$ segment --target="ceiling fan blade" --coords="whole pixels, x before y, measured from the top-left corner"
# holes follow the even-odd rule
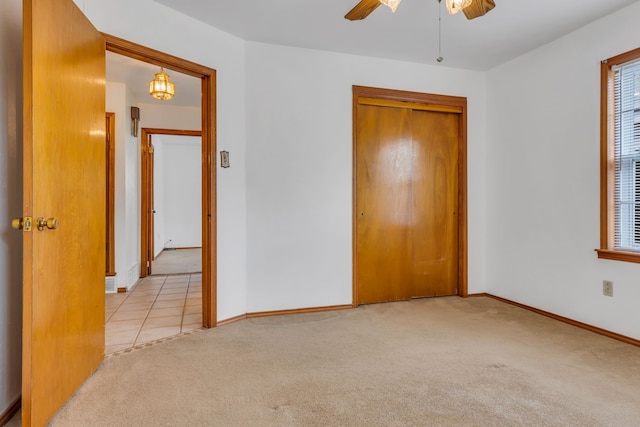
[[[493,9],[495,6],[494,0],[474,0],[470,5],[463,9],[465,16],[470,20],[484,15]]]
[[[351,20],[352,21],[357,20],[361,20],[365,18],[377,8],[381,4],[380,0],[361,0],[356,6],[345,15],[345,19]]]

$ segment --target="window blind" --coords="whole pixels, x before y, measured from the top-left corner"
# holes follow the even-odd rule
[[[615,171],[615,249],[640,251],[640,60],[620,65],[614,68],[614,97],[615,119],[614,129]]]

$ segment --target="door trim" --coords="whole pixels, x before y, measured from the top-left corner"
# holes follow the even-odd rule
[[[152,185],[153,179],[153,171],[150,157],[149,144],[153,135],[171,135],[201,137],[203,132],[192,130],[181,130],[148,128],[142,128],[141,131],[140,147],[141,151],[141,212],[141,277],[145,277],[152,273],[152,269],[146,267],[151,264],[155,257],[153,246],[153,202],[153,189]]]
[[[216,176],[216,84],[216,70],[143,46],[124,40],[108,34],[102,33],[106,43],[106,50],[141,61],[160,66],[201,79],[202,104],[201,108],[202,122],[201,130],[202,134],[202,287],[203,309],[203,324],[205,328],[215,327],[217,323],[217,243]]]
[[[115,167],[116,155],[115,151],[116,143],[115,137],[116,133],[116,129],[115,122],[116,118],[115,113],[110,112],[106,112],[106,122],[107,126],[106,133],[106,169],[107,173],[106,180],[107,185],[106,194],[106,222],[107,226],[106,235],[107,244],[106,255],[106,276],[116,276],[115,265]]]
[[[357,148],[358,122],[357,107],[359,103],[399,108],[407,108],[455,113],[459,115],[458,174],[458,285],[457,296],[468,297],[468,230],[467,185],[467,101],[466,97],[459,97],[398,90],[361,86],[354,85],[352,89],[353,93],[352,121],[352,157],[353,161],[352,170],[352,301],[353,307],[358,307],[357,291],[357,223],[358,219],[357,208]]]

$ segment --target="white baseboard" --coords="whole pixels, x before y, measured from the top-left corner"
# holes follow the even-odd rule
[[[105,277],[105,293],[117,293],[119,288],[120,289],[124,288],[128,291],[134,286],[139,279],[140,276],[139,263],[137,263],[132,267],[130,268],[126,275],[119,275]]]
[[[116,276],[109,276],[105,277],[105,293],[109,294],[112,293],[117,293],[117,280]]]
[[[126,282],[125,287],[126,285],[127,290],[129,290],[133,287],[140,277],[140,270],[139,263],[136,263],[127,273]]]

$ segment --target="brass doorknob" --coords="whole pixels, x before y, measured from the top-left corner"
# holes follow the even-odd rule
[[[37,220],[37,227],[39,231],[43,231],[45,228],[50,229],[56,229],[58,226],[58,219],[56,218],[50,218],[46,219],[40,216]]]

